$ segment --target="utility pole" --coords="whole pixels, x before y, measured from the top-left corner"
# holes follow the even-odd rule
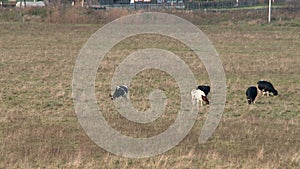
[[[269,0],[269,10],[268,19],[268,23],[272,22],[271,21],[271,1],[273,0]]]

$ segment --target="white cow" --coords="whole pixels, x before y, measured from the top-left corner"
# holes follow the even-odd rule
[[[203,101],[207,103],[208,105],[209,103],[209,101],[207,97],[203,91],[198,89],[193,89],[191,92],[192,98],[192,102],[194,106],[196,102],[197,108],[198,106],[199,101],[200,101],[200,105],[203,106]]]

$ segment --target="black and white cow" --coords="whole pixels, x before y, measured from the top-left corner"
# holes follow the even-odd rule
[[[124,98],[128,99],[128,87],[125,85],[120,85],[122,86],[117,86],[113,94],[114,95],[110,95],[111,99],[114,100],[120,97],[124,97]]]
[[[266,92],[267,96],[269,96],[269,93],[273,93],[274,96],[278,95],[278,92],[270,82],[261,80],[262,81],[258,81],[257,83],[258,85],[258,88],[262,94],[263,96]]]
[[[246,90],[246,94],[248,103],[249,104],[255,103],[255,99],[258,93],[258,91],[256,87],[255,86],[251,86]]]
[[[196,88],[204,92],[206,96],[209,94],[210,90],[210,86],[206,85],[200,85]]]
[[[192,100],[193,105],[195,105],[195,102],[198,108],[199,105],[198,104],[200,100],[200,105],[203,106],[203,101],[207,104],[209,104],[209,101],[205,94],[202,90],[197,89],[193,89],[191,92]]]

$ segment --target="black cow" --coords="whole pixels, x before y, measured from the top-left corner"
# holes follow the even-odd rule
[[[209,94],[210,90],[210,86],[206,85],[200,85],[195,89],[198,89],[204,92],[206,96]]]
[[[246,90],[246,94],[248,103],[249,104],[255,103],[255,99],[258,93],[257,88],[255,86],[251,86]]]
[[[120,85],[122,86],[117,86],[114,93],[112,94],[114,95],[110,95],[111,99],[114,100],[120,97],[126,97],[124,98],[128,99],[128,87],[125,85]]]
[[[258,86],[258,88],[262,93],[263,96],[266,92],[267,94],[268,97],[269,95],[269,93],[273,93],[274,96],[278,95],[278,91],[275,89],[271,83],[267,81],[261,81],[263,80],[257,82]]]

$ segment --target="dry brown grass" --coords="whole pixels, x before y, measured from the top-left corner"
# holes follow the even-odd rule
[[[210,140],[203,144],[199,144],[197,140],[202,125],[209,107],[205,106],[199,114],[197,121],[189,135],[177,146],[164,154],[144,159],[133,159],[116,156],[105,151],[92,142],[82,129],[75,115],[71,95],[72,75],[75,61],[81,47],[93,32],[101,26],[90,24],[73,25],[67,24],[16,23],[0,22],[0,60],[0,86],[0,168],[300,168],[299,142],[300,129],[299,125],[300,81],[299,77],[300,69],[300,48],[299,27],[271,25],[225,24],[199,26],[209,36],[219,53],[226,72],[228,89],[226,107],[220,124]],[[137,137],[145,137],[159,133],[168,127],[176,117],[176,100],[169,100],[170,104],[164,116],[150,124],[143,125],[130,122],[118,115],[108,97],[110,86],[109,82],[115,67],[129,53],[144,46],[161,47],[157,41],[161,42],[170,41],[165,48],[174,51],[184,59],[192,69],[200,83],[208,83],[208,78],[201,62],[175,40],[153,35],[143,35],[127,39],[113,49],[108,57],[103,62],[102,69],[98,70],[96,87],[99,104],[106,112],[105,117],[111,125],[125,134]],[[162,72],[148,70],[139,74],[133,81],[133,88],[140,89],[132,93],[132,100],[138,109],[144,110],[149,106],[146,98],[151,88],[159,87],[165,89],[168,96],[178,96],[176,83],[168,76]],[[256,105],[247,105],[245,97],[246,86],[253,85],[260,79],[264,79],[272,81],[279,92],[279,97],[259,97]],[[103,87],[108,89],[101,92],[99,87]],[[142,84],[144,78],[149,80]],[[148,43],[153,39],[156,43]]]

